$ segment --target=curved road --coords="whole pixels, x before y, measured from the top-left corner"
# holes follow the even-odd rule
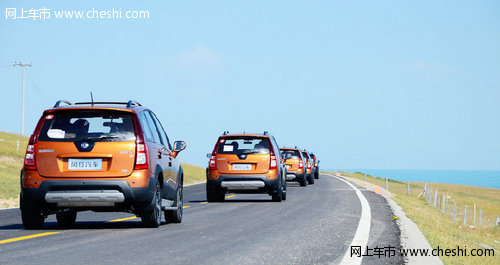
[[[280,203],[272,202],[270,196],[259,194],[230,194],[224,203],[205,203],[204,184],[192,185],[184,188],[185,205],[183,222],[179,224],[164,224],[159,228],[141,228],[140,219],[125,213],[105,213],[79,212],[76,225],[70,229],[58,228],[54,215],[49,216],[43,230],[29,231],[22,228],[19,209],[0,210],[0,264],[101,264],[105,263],[146,264],[311,264],[340,263],[355,235],[361,214],[362,207],[354,189],[343,181],[326,175],[321,175],[314,185],[301,187],[294,183],[288,183],[288,199]],[[392,212],[382,197],[358,187],[368,202],[371,210],[368,244],[369,248],[391,246],[400,248],[399,231],[392,217]],[[364,257],[361,264],[400,264],[404,261],[399,257]]]

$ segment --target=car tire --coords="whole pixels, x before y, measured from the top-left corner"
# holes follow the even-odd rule
[[[183,214],[183,187],[182,182],[181,180],[178,188],[177,191],[176,199],[177,209],[175,210],[168,210],[164,211],[164,216],[167,223],[180,223],[182,222]]]
[[[22,222],[24,227],[29,230],[36,229],[40,229],[43,227],[45,218],[41,209],[38,205],[28,205],[21,197],[20,202],[20,206]]]
[[[282,196],[282,200],[286,200],[287,196],[287,186],[286,177],[286,173],[285,173],[282,180],[283,189]]]
[[[272,201],[276,202],[280,202],[282,201],[282,197],[283,191],[281,180],[279,184],[279,185],[275,192],[272,195]]]
[[[215,190],[207,188],[206,192],[207,202],[220,202],[224,201],[225,197],[225,195],[223,192],[219,192]]]
[[[66,211],[64,212],[60,212],[56,213],[56,218],[59,226],[64,227],[69,227],[75,224],[77,216],[77,212],[75,211]]]
[[[146,210],[145,209],[141,215],[141,220],[143,224],[147,227],[149,227],[156,228],[160,226],[161,222],[161,211],[162,213],[161,206],[161,190],[160,183],[161,182],[157,181],[156,186],[155,193],[152,201]]]
[[[308,183],[307,180],[306,176],[302,176],[304,177],[300,178],[299,182],[300,186],[305,187],[306,187]]]
[[[308,184],[310,185],[314,184],[315,180],[314,182],[314,177],[312,173],[308,178]]]
[[[319,174],[320,173],[316,172],[314,177],[315,179],[319,179]]]

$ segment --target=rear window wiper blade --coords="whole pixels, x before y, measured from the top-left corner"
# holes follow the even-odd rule
[[[240,153],[247,154],[256,154],[263,153],[266,151],[264,150],[251,150],[247,151],[244,151]]]
[[[105,135],[104,136],[94,137],[85,137],[84,140],[92,140],[97,141],[106,139],[110,139],[119,138],[119,136]]]

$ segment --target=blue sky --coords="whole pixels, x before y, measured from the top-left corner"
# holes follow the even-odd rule
[[[206,166],[205,154],[212,149],[217,137],[224,131],[269,131],[275,135],[280,145],[298,145],[316,153],[325,168],[420,169],[500,169],[499,155],[500,145],[500,1],[140,1],[1,1],[0,12],[0,88],[2,93],[4,114],[0,115],[0,131],[19,133],[20,129],[21,68],[11,66],[14,61],[33,62],[33,67],[27,69],[25,134],[30,134],[43,109],[50,107],[60,98],[76,101],[87,101],[91,90],[96,100],[109,101],[136,99],[157,113],[171,139],[183,139],[189,147],[181,156],[184,162]],[[150,19],[49,19],[45,20],[5,19],[5,7],[18,9],[85,10],[98,9],[149,10]]]

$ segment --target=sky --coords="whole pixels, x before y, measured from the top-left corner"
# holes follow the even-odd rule
[[[59,98],[74,102],[89,101],[91,91],[96,101],[124,101],[134,99],[153,110],[162,122],[171,140],[186,140],[188,148],[180,154],[181,161],[205,167],[208,161],[206,157],[223,131],[268,131],[275,136],[280,146],[298,146],[314,152],[324,168],[500,170],[500,1],[178,1],[4,1],[0,3],[0,87],[4,112],[0,117],[0,131],[21,133],[21,68],[11,66],[15,61],[34,64],[26,70],[25,136],[31,134],[43,110],[52,107]],[[55,13],[45,19],[7,17],[7,8],[15,8],[19,17],[23,10],[47,8],[52,12],[70,10],[90,11],[95,10],[149,11],[149,19],[55,18]]]

